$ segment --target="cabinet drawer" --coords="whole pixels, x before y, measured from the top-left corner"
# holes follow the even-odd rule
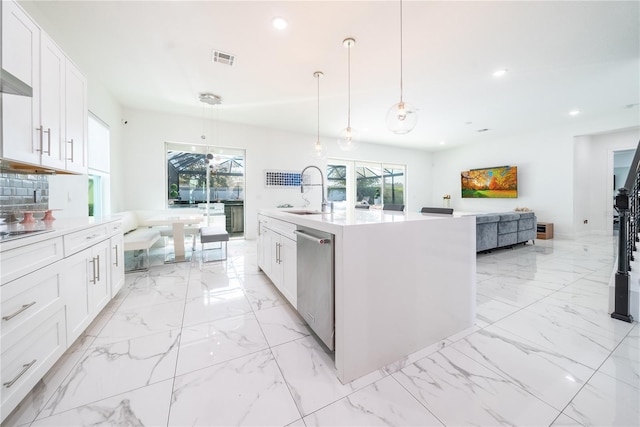
[[[4,285],[18,278],[36,270],[46,266],[63,258],[63,240],[61,236],[57,238],[50,239],[36,243],[30,244],[2,252],[0,259],[1,281],[4,290]]]
[[[123,233],[123,223],[120,219],[119,221],[111,222],[107,224],[107,227],[109,236],[111,236]]]
[[[8,337],[2,337],[3,350],[0,359],[2,369],[0,374],[2,391],[1,396],[2,413],[4,417],[13,410],[44,375],[64,352],[66,348],[65,321],[64,306],[60,307],[50,315],[46,317],[34,328],[26,332],[22,332],[21,328],[10,333],[12,344],[4,349]]]
[[[1,326],[2,337],[23,324],[41,313],[49,306],[57,303],[62,304],[60,282],[61,263],[55,263],[8,283],[2,287],[2,299],[0,303],[0,313],[2,313]]]
[[[107,224],[101,224],[103,225],[93,227],[80,231],[68,234],[64,236],[64,251],[65,257],[69,256],[79,251],[87,248],[102,240],[106,239],[109,235],[107,229]]]
[[[270,218],[270,220],[266,226],[270,229],[284,236],[293,240],[296,240],[296,236],[294,232],[297,228],[296,224],[290,223],[288,222]]]

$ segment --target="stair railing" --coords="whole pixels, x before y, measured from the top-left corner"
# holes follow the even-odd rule
[[[614,310],[611,314],[612,318],[629,322],[633,322],[633,317],[630,313],[629,295],[629,272],[631,268],[631,263],[634,259],[634,253],[637,249],[636,243],[640,241],[638,235],[640,228],[640,167],[640,143],[639,141],[624,187],[620,188],[615,198],[615,207],[619,214],[618,261],[617,271],[615,275]]]

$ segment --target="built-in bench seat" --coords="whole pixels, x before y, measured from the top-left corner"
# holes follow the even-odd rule
[[[124,243],[123,248],[125,252],[130,251],[145,251],[146,255],[146,263],[143,267],[134,269],[135,270],[148,270],[150,261],[149,256],[149,250],[161,237],[160,231],[147,227],[141,226],[136,212],[132,211],[128,211],[117,214],[123,219]]]

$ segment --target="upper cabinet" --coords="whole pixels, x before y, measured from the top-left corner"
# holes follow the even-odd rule
[[[85,77],[46,33],[38,27],[14,1],[2,1],[2,67],[6,70],[33,87],[33,98],[10,94],[2,94],[3,131],[2,146],[2,158],[44,167],[48,169],[77,173],[87,173],[87,167],[87,82]]]

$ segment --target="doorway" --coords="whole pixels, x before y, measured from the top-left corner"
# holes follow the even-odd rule
[[[635,152],[634,149],[613,151],[613,202],[615,207],[615,197],[618,193],[619,188],[624,187],[633,159]],[[613,227],[614,233],[619,230],[619,222],[618,213],[614,207],[613,214]]]

